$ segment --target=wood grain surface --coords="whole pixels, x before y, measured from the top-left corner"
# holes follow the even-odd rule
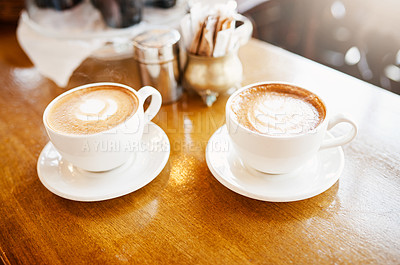
[[[2,25],[0,30],[0,258],[4,264],[400,264],[400,96],[391,93],[263,42],[252,40],[239,51],[244,69],[243,85],[259,81],[274,80],[289,81],[313,90],[324,98],[332,111],[348,113],[359,124],[359,134],[353,142],[344,146],[345,166],[338,182],[326,192],[307,200],[287,203],[274,203],[258,201],[236,194],[219,183],[210,172],[205,161],[205,148],[208,140],[217,128],[224,124],[224,110],[227,96],[222,96],[208,109],[195,94],[185,93],[180,101],[163,107],[154,120],[168,135],[171,145],[171,155],[165,168],[150,184],[135,192],[115,199],[99,202],[86,203],[67,200],[54,195],[41,184],[36,171],[37,159],[42,149],[49,140],[42,123],[42,114],[47,104],[60,93],[81,84],[98,81],[114,81],[128,84],[137,89],[140,87],[136,67],[133,61],[111,62],[88,59],[74,73],[67,88],[60,88],[40,74],[20,48],[15,36],[15,27]],[[333,133],[340,133],[348,128],[338,126]]]

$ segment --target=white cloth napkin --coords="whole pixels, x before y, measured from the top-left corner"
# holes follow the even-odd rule
[[[54,81],[59,87],[66,87],[73,72],[81,65],[81,63],[91,55],[101,59],[118,58],[113,49],[110,53],[105,47],[105,43],[109,42],[118,44],[122,47],[133,38],[137,34],[147,29],[161,25],[177,28],[181,18],[186,12],[186,0],[178,0],[175,7],[166,10],[146,7],[143,11],[144,18],[142,22],[129,28],[119,29],[108,28],[105,24],[99,11],[92,6],[88,0],[84,0],[82,3],[71,9],[61,12],[49,9],[34,9],[30,17],[24,10],[21,14],[17,30],[17,38],[20,45],[35,66],[42,75]]]
[[[27,13],[22,13],[17,30],[17,38],[22,48],[42,75],[54,81],[59,87],[65,87],[68,83],[70,77],[76,68],[88,57],[96,50],[103,46],[106,40],[102,39],[70,40],[53,38],[40,33],[29,25],[27,21]]]

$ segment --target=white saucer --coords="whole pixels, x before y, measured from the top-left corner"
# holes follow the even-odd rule
[[[131,157],[126,163],[115,169],[105,172],[98,173],[85,171],[74,166],[69,162],[64,160],[54,147],[51,142],[46,145],[39,156],[37,167],[38,176],[40,180],[46,188],[58,196],[68,199],[78,201],[99,201],[114,198],[128,194],[141,188],[151,182],[162,170],[165,166],[168,160],[170,152],[170,144],[167,136],[163,130],[154,123],[150,123],[145,128],[140,148],[140,155],[131,155]]]
[[[306,199],[317,195],[329,189],[339,178],[344,166],[344,155],[341,147],[331,148],[319,151],[316,156],[299,169],[291,173],[279,175],[272,175],[260,172],[245,166],[237,156],[230,142],[226,127],[226,124],[216,131],[210,139],[207,146],[206,153],[206,159],[208,167],[216,179],[222,184],[233,191],[247,197],[264,201],[279,202],[286,202]],[[332,135],[327,134],[326,138],[332,138]]]

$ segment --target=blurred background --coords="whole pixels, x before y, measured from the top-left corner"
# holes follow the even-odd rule
[[[400,29],[399,0],[265,0],[237,0],[239,12],[250,18],[254,26],[253,37],[263,40],[363,80],[398,94],[400,94]],[[0,23],[17,23],[19,15],[25,4],[24,0],[0,0]]]
[[[400,1],[395,0],[271,0],[267,1],[243,1],[243,12],[253,20],[255,26],[254,37],[261,39],[328,66],[396,93],[400,95],[400,32],[399,28],[400,24]]]

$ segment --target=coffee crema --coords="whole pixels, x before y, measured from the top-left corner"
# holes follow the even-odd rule
[[[46,118],[49,127],[58,132],[69,134],[85,135],[89,134],[93,134],[108,130],[124,122],[136,112],[138,107],[138,99],[136,95],[128,89],[121,87],[109,85],[101,85],[103,86],[90,87],[81,89],[65,95],[55,102],[48,111]]]
[[[237,122],[243,126],[251,130],[262,134],[271,135],[296,135],[308,132],[314,129],[325,119],[326,111],[324,104],[315,94],[304,89],[292,85],[272,83],[273,84],[263,84],[248,88],[236,95],[231,102],[231,109]]]

